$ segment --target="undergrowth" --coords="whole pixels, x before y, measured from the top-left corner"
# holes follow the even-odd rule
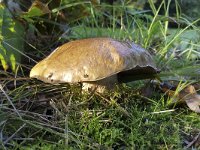
[[[144,98],[137,94],[138,91],[125,86],[119,88],[115,91],[103,95],[89,94],[81,94],[79,85],[69,88],[69,85],[61,85],[53,86],[44,84],[40,82],[32,81],[27,80],[24,84],[13,90],[5,89],[7,94],[2,96],[1,113],[1,132],[3,139],[2,146],[17,149],[36,149],[40,147],[50,149],[89,149],[107,149],[111,148],[118,149],[130,148],[135,149],[180,149],[183,145],[186,135],[196,131],[199,130],[200,122],[198,114],[190,112],[186,107],[172,108],[167,107],[166,103],[161,94],[156,94],[150,99]],[[11,98],[13,106],[9,103],[7,98]]]

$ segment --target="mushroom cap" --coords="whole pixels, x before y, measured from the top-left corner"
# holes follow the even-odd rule
[[[122,42],[109,38],[88,38],[90,39],[85,39],[73,41],[67,43],[61,46],[56,49],[47,57],[41,61],[33,67],[30,73],[30,78],[36,78],[45,82],[54,83],[60,83],[67,82],[71,83],[80,82],[95,81],[100,80],[120,72],[131,70],[137,67],[141,68],[144,67],[149,67],[155,70],[156,68],[153,62],[151,55],[144,49],[134,43]]]

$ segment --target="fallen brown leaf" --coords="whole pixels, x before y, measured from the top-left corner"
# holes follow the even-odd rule
[[[200,95],[196,94],[195,95],[188,97],[190,98],[186,97],[185,99],[187,106],[192,110],[198,113],[200,113],[200,106],[199,108],[200,104]]]
[[[193,85],[189,85],[184,88],[184,89],[179,92],[177,92],[177,91],[173,89],[172,91],[171,86],[165,86],[161,87],[161,90],[167,94],[169,96],[174,98],[175,99],[174,102],[185,102],[190,109],[195,112],[200,113],[200,96],[196,91]]]
[[[187,105],[191,110],[196,112],[199,113],[200,113],[200,107],[199,109],[200,103],[200,95],[198,95],[193,85],[188,85],[188,86],[181,91],[180,90],[179,99],[182,99],[180,100],[185,101]]]

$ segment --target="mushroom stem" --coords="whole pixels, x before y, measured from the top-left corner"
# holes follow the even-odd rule
[[[94,81],[83,82],[82,86],[82,90],[88,92],[95,91],[99,93],[103,93],[106,90],[112,90],[118,82],[117,75],[113,75],[111,76],[100,80]]]

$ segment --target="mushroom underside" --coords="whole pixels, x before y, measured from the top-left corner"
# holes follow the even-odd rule
[[[146,79],[151,79],[155,78],[155,76],[159,71],[154,68],[150,66],[142,67],[137,66],[136,68],[130,70],[119,72],[119,73],[105,78],[100,80],[94,81],[86,81],[82,83],[82,90],[85,91],[96,91],[100,93],[102,93],[106,90],[110,90],[114,89],[115,85],[116,85],[120,83],[129,82],[137,80]]]
[[[107,77],[103,79],[95,81],[91,81],[83,82],[82,85],[82,90],[87,92],[90,91],[88,92],[95,91],[101,93],[102,93],[106,90],[110,90],[114,89],[115,85],[118,84],[118,78],[116,73],[115,75],[113,75],[109,77]]]

